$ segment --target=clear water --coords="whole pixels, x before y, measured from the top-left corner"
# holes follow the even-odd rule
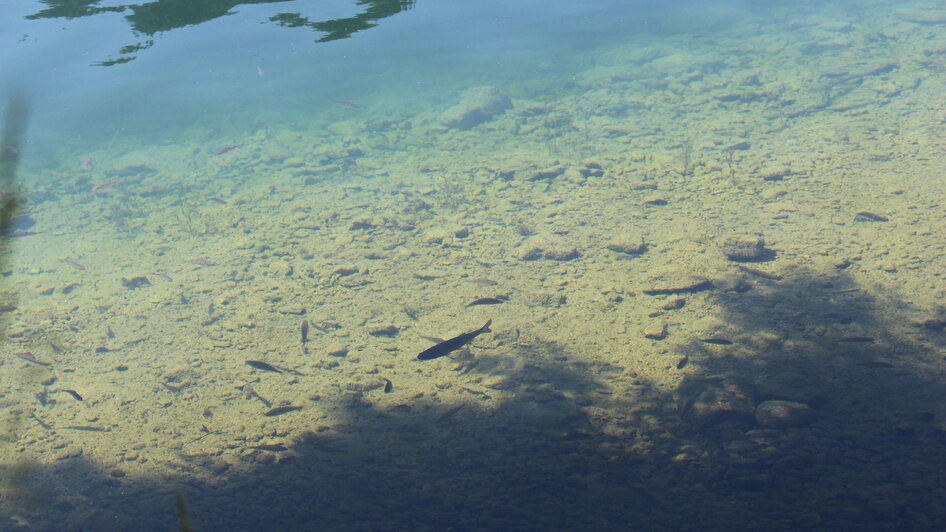
[[[0,528],[7,530],[742,530],[932,530],[946,527],[946,436],[943,177],[946,173],[946,12],[940,2],[534,2],[65,2],[48,0],[0,7],[0,91],[28,96],[29,112],[17,162],[3,166],[3,200],[17,199],[0,262]],[[418,353],[453,338],[432,360],[417,360]]]

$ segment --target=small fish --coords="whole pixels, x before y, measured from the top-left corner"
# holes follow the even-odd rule
[[[214,151],[213,156],[219,156],[225,154],[237,148],[242,146],[242,144],[235,144],[231,145],[227,145]]]
[[[501,295],[496,297],[487,297],[479,298],[467,305],[469,307],[480,305],[491,305],[500,304],[508,301],[509,297],[505,295]]]
[[[17,310],[17,306],[14,304],[0,304],[0,313],[5,313],[12,312],[16,310]]]
[[[77,270],[81,271],[85,271],[86,267],[77,261],[73,259],[69,258],[65,258],[60,261],[72,267]]]
[[[227,204],[228,203],[224,200],[218,197],[209,197],[208,199],[209,201],[223,205]]]
[[[352,110],[356,110],[362,108],[358,105],[350,102],[342,101],[336,101],[335,104],[345,109]]]
[[[844,289],[834,290],[830,293],[835,294],[841,294],[858,292],[862,289],[858,288],[847,288],[849,289]]]
[[[42,392],[37,393],[36,396],[37,399],[42,406],[47,406],[48,402],[49,404],[48,397],[48,390],[44,385]]]
[[[260,445],[250,446],[247,448],[265,451],[276,452],[283,452],[288,450],[286,446],[282,443],[278,443],[274,444],[264,444]]]
[[[871,343],[876,342],[874,338],[866,336],[850,336],[839,339],[840,342],[851,343]]]
[[[271,402],[259,395],[253,388],[250,384],[246,384],[241,388],[244,393],[246,398],[255,398],[262,402],[267,408],[271,408],[272,406]]]
[[[250,366],[257,369],[278,373],[282,373],[281,370],[267,363],[261,361],[251,360],[246,360],[245,363]]]
[[[60,427],[63,429],[80,431],[91,432],[110,432],[110,429],[101,427],[79,425],[81,426],[70,426]]]
[[[199,257],[199,258],[188,261],[193,264],[204,267],[215,266],[216,263],[208,259],[203,257]]]
[[[284,414],[303,409],[299,406],[286,405],[288,406],[281,406],[273,408],[268,411],[263,415],[266,417],[272,417],[279,416]]]
[[[20,238],[38,235],[43,234],[42,230],[38,232],[28,231],[16,231],[9,235],[10,238]]]
[[[421,352],[416,358],[419,360],[432,360],[446,355],[453,351],[462,347],[480,335],[487,332],[491,332],[490,326],[492,321],[490,318],[484,326],[479,329],[463,334],[437,344]]]
[[[855,217],[855,221],[860,222],[885,222],[890,219],[885,216],[881,215],[871,212],[864,211],[856,213]]]
[[[25,351],[21,352],[15,353],[16,356],[30,363],[46,367],[48,367],[52,364],[37,360],[31,352]]]
[[[770,280],[781,280],[783,277],[780,275],[768,272],[758,269],[749,267],[742,265],[736,265],[739,269],[748,274],[765,279]]]
[[[857,365],[863,367],[873,369],[887,369],[895,367],[894,365],[888,362],[877,360],[870,360],[866,361],[858,362]]]
[[[458,413],[462,409],[467,405],[463,403],[446,411],[437,418],[436,422],[441,423],[446,421],[450,419]]]
[[[72,396],[75,400],[82,402],[83,400],[82,396],[74,390],[68,389],[60,389],[59,391],[67,393]]]
[[[204,418],[209,419],[213,417],[213,413],[211,409],[208,407],[205,409],[202,414]]]
[[[97,196],[99,191],[105,190],[112,187],[123,184],[126,181],[123,179],[115,179],[96,184],[91,187],[91,192],[93,196]]]
[[[715,345],[732,345],[734,342],[728,339],[715,337],[709,338],[701,338],[700,341],[704,343]]]
[[[34,414],[35,413],[30,412],[30,416],[39,423],[39,425],[43,428],[47,430],[51,430],[53,427],[47,423],[46,423]]]
[[[301,339],[303,347],[305,348],[307,342],[309,329],[309,323],[307,320],[303,320],[301,326]]]
[[[384,378],[385,385],[384,386],[384,393],[391,393],[393,390],[393,385],[392,381],[386,378]]]

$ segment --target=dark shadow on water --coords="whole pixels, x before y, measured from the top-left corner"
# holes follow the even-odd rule
[[[689,356],[681,371],[689,383],[737,383],[752,401],[747,415],[725,415],[733,403],[717,402],[722,414],[707,421],[678,406],[687,390],[668,391],[637,376],[636,368],[581,362],[563,346],[539,340],[510,342],[493,350],[476,352],[480,362],[462,374],[442,359],[430,394],[399,397],[396,406],[380,407],[383,390],[353,391],[340,401],[345,418],[325,426],[310,427],[283,452],[243,449],[235,467],[221,466],[225,451],[190,458],[190,470],[178,477],[135,481],[115,469],[103,470],[82,456],[65,457],[50,467],[27,463],[4,465],[3,478],[18,480],[11,500],[17,510],[0,515],[0,528],[7,530],[167,530],[176,527],[174,486],[181,487],[195,530],[936,530],[946,525],[946,429],[943,425],[944,388],[939,333],[913,324],[909,305],[888,295],[858,291],[849,275],[817,276],[801,268],[780,281],[748,276],[698,295],[718,304],[720,320],[707,333],[730,344],[706,344],[702,330],[674,354]],[[814,409],[814,420],[782,428],[758,427],[751,409],[770,399],[804,403]],[[898,314],[882,315],[874,297],[881,297]],[[213,482],[188,480],[195,470],[212,475]]]

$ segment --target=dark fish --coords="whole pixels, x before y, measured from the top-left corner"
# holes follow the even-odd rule
[[[11,312],[17,310],[17,306],[13,304],[0,304],[0,313],[4,313]]]
[[[448,420],[458,413],[462,409],[467,405],[464,403],[450,409],[446,411],[437,418],[436,422],[441,423]]]
[[[307,320],[303,320],[301,327],[301,340],[304,348],[308,338],[309,327],[309,323]]]
[[[467,305],[469,307],[480,305],[491,305],[500,304],[508,301],[509,297],[505,295],[494,297],[487,297],[479,298]]]
[[[16,356],[30,363],[42,366],[49,367],[51,364],[37,360],[31,352],[26,351],[22,352],[15,353]]]
[[[253,449],[266,451],[277,452],[283,452],[288,450],[284,444],[280,443],[274,444],[266,444],[251,446],[248,448]]]
[[[66,259],[62,259],[62,262],[72,267],[77,270],[82,271],[86,270],[85,266],[73,259],[69,258],[64,258]]]
[[[783,277],[780,275],[749,267],[741,265],[737,265],[738,268],[744,272],[754,276],[769,280],[781,280]]]
[[[266,371],[274,372],[278,373],[282,373],[282,371],[271,365],[267,363],[261,361],[251,360],[246,360],[245,363],[250,366],[254,368]]]
[[[42,392],[37,393],[36,396],[37,399],[42,406],[46,406],[48,403],[48,390],[44,385]]]
[[[110,432],[110,429],[101,427],[80,425],[81,426],[69,426],[61,427],[61,429],[74,430],[78,431],[93,432]]]
[[[482,328],[463,334],[437,344],[420,353],[417,357],[418,360],[432,360],[446,355],[453,351],[462,347],[474,339],[481,334],[491,331],[489,327],[492,320],[488,320]]]
[[[21,231],[15,231],[10,234],[10,238],[19,238],[38,235],[44,232]]]
[[[231,145],[225,146],[214,151],[213,156],[219,156],[225,154],[243,145],[241,144],[235,144]]]
[[[855,221],[862,222],[885,222],[889,220],[886,216],[880,215],[875,213],[863,211],[856,213],[855,217]]]
[[[874,338],[866,336],[850,336],[839,339],[840,342],[851,343],[872,343],[876,340]]]
[[[31,412],[30,414],[32,418],[38,422],[41,427],[47,430],[51,430],[53,427],[47,423],[46,423],[38,417],[33,413]]]
[[[386,378],[384,378],[385,385],[384,386],[384,393],[391,393],[393,390],[393,382]]]
[[[887,369],[895,367],[893,364],[883,361],[877,360],[867,361],[858,362],[857,365],[867,368],[874,369]]]
[[[293,406],[289,405],[287,406],[281,406],[273,408],[268,411],[263,415],[266,417],[273,417],[281,415],[303,409],[299,406]]]
[[[246,384],[241,388],[247,398],[255,398],[261,401],[267,408],[271,408],[271,402],[261,396],[255,391],[250,384]]]
[[[716,345],[732,345],[733,343],[732,341],[724,338],[718,338],[715,337],[711,338],[704,338],[700,339],[701,342]]]
[[[83,399],[81,395],[74,390],[68,389],[60,389],[59,391],[67,393],[73,397],[76,400],[81,402]]]
[[[211,409],[208,407],[205,409],[202,414],[204,418],[209,419],[213,417],[213,413]]]

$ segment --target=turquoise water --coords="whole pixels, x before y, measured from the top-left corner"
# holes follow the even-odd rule
[[[4,236],[0,283],[0,525],[6,530],[443,530],[935,530],[946,524],[944,372],[943,239],[946,13],[938,2],[491,2],[24,2],[0,9],[0,90],[29,97],[28,124],[3,175],[3,201],[18,204]]]

